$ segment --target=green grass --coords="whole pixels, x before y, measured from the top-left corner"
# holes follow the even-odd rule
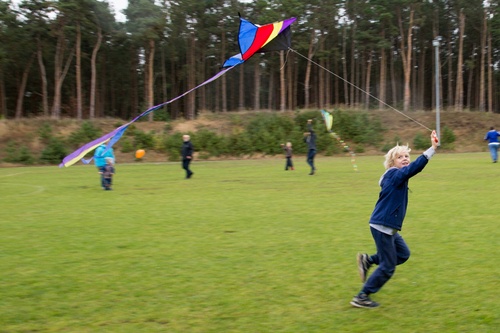
[[[383,156],[357,157],[359,173],[353,172],[349,157],[317,158],[318,174],[310,177],[303,157],[295,157],[296,171],[283,172],[285,159],[221,161],[194,161],[194,179],[185,180],[179,163],[117,165],[114,191],[101,191],[95,168],[91,166],[11,168],[0,169],[0,332],[294,332],[499,332],[500,316],[497,298],[500,285],[498,199],[500,165],[490,163],[487,153],[475,154],[437,154],[423,172],[410,181],[410,203],[402,234],[413,252],[410,260],[398,268],[394,277],[373,299],[381,303],[381,307],[369,310],[352,308],[348,303],[361,287],[355,262],[357,251],[373,252],[375,247],[368,228],[368,219],[378,195],[378,180],[383,171]]]

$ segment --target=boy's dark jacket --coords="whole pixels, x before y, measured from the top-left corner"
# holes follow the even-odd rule
[[[181,155],[184,159],[188,156],[192,156],[193,154],[193,146],[191,142],[192,141],[186,141],[184,142],[183,142],[181,150]]]
[[[381,189],[378,200],[370,219],[369,223],[383,225],[394,229],[401,230],[408,203],[408,180],[423,170],[429,160],[424,155],[420,155],[416,160],[405,167],[399,168],[389,168],[381,178],[380,183]]]

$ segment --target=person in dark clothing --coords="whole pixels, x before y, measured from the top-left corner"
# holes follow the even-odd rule
[[[290,170],[294,170],[293,162],[292,161],[292,157],[293,151],[291,142],[287,142],[285,146],[285,144],[281,144],[281,146],[285,152],[286,161],[285,170],[288,170],[290,167]]]
[[[101,173],[103,181],[103,189],[106,190],[112,190],[111,186],[112,184],[112,178],[115,172],[114,166],[113,165],[114,159],[110,157],[105,157],[106,164],[102,169]]]
[[[307,120],[307,132],[304,133],[304,142],[307,143],[308,147],[307,163],[310,165],[311,169],[309,175],[314,175],[316,169],[314,163],[314,158],[316,154],[316,135],[313,129],[312,123],[312,119]]]
[[[357,255],[358,268],[361,280],[364,284],[358,295],[354,296],[350,304],[356,307],[365,308],[378,307],[378,303],[370,299],[369,295],[378,292],[393,275],[397,265],[401,265],[410,258],[410,251],[403,238],[400,234],[408,205],[408,180],[424,169],[428,162],[435,153],[438,145],[438,141],[435,130],[431,133],[431,147],[414,161],[410,163],[410,147],[396,145],[385,156],[384,166],[386,170],[379,180],[381,190],[376,204],[369,221],[370,230],[376,245],[377,253],[371,256],[365,253]],[[379,265],[370,277],[366,279],[368,271],[373,264]]]
[[[186,179],[187,179],[191,178],[194,173],[189,169],[189,166],[192,160],[193,156],[193,152],[194,150],[193,145],[190,140],[190,136],[188,135],[183,135],[183,142],[181,150],[182,162],[182,167],[186,172]]]

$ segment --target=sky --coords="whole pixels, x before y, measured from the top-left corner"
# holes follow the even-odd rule
[[[128,0],[107,0],[107,1],[113,8],[115,12],[115,17],[117,21],[124,22],[125,20],[125,15],[122,14],[122,11],[127,8],[128,4]]]
[[[125,22],[125,15],[122,14],[122,10],[123,10],[128,7],[128,0],[105,0],[114,8],[115,12],[115,16],[116,20],[121,22]],[[253,0],[251,0],[240,0],[240,2],[249,2]]]
[[[117,21],[124,22],[126,19],[125,15],[121,12],[128,7],[128,0],[98,0],[101,1],[107,1],[111,6],[114,10],[115,14],[115,17]],[[21,0],[12,0],[13,3],[17,4],[21,2]],[[249,2],[253,0],[251,0],[240,0],[240,2]]]
[[[115,13],[115,17],[117,21],[124,22],[125,20],[125,16],[121,13],[123,9],[126,9],[128,5],[128,0],[107,0],[107,2],[111,4],[114,9]],[[240,0],[240,2],[247,3],[253,0]]]

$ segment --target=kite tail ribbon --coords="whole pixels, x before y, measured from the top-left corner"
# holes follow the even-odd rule
[[[338,143],[342,146],[342,148],[348,151],[351,157],[351,163],[355,172],[359,171],[358,170],[356,162],[356,156],[354,152],[352,150],[341,138],[338,134],[331,130],[333,123],[333,118],[332,114],[324,110],[320,110],[321,114],[328,132],[332,137],[336,139]]]
[[[82,146],[72,153],[65,157],[59,165],[59,167],[68,167],[76,163],[77,161],[82,160],[84,164],[89,164],[92,158],[88,160],[82,159],[86,154],[98,147],[98,146],[107,142],[106,150],[110,149],[123,135],[127,128],[134,122],[154,111],[181,98],[199,88],[217,79],[236,66],[232,66],[223,69],[214,76],[195,87],[172,99],[150,108],[134,118],[134,119],[99,138]]]

